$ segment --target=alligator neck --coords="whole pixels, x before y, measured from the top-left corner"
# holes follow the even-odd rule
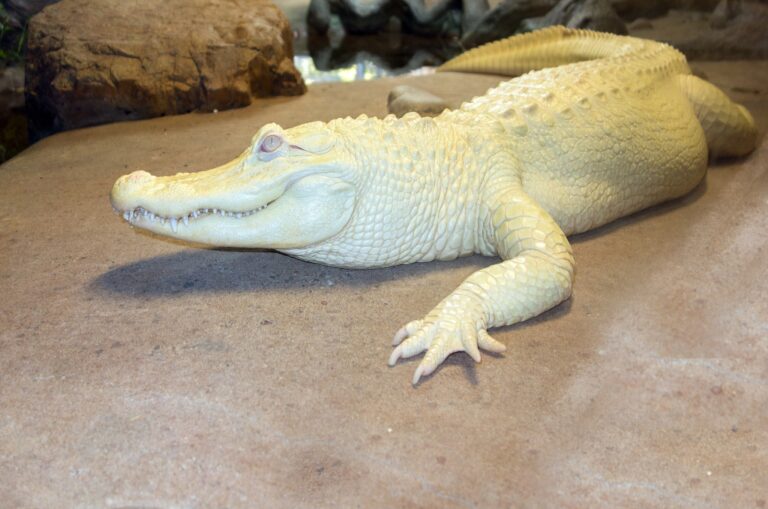
[[[403,119],[343,119],[330,124],[340,135],[357,163],[356,183],[357,193],[354,213],[345,228],[336,236],[321,243],[282,252],[310,261],[346,267],[386,266],[438,259],[451,259],[484,250],[478,234],[483,212],[481,194],[499,148],[490,146],[493,137],[478,128],[469,131],[447,120],[406,115]]]

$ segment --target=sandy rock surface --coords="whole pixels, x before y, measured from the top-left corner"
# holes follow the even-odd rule
[[[163,175],[211,168],[237,156],[261,126],[272,121],[285,126],[348,115],[385,115],[387,94],[397,85],[417,86],[453,103],[484,92],[498,77],[450,74],[311,86],[303,97],[263,99],[246,108],[107,125],[61,133],[39,142],[0,167],[0,490],[1,508],[478,508],[768,508],[768,285],[768,149],[764,141],[750,157],[712,164],[705,181],[690,195],[571,239],[578,267],[573,299],[531,321],[491,331],[509,350],[476,364],[466,355],[454,355],[416,389],[409,381],[419,359],[388,368],[392,334],[404,323],[424,315],[471,273],[498,260],[480,257],[361,271],[337,269],[304,262],[270,251],[209,249],[161,239],[131,229],[109,208],[108,193],[116,177],[140,169]],[[754,113],[763,139],[768,121],[767,62],[702,62],[695,67]]]
[[[126,2],[122,0],[64,0],[48,7],[30,20],[27,68],[28,102],[35,120],[33,129],[43,133],[121,120],[145,118],[201,110],[227,109],[250,104],[253,97],[302,94],[305,90],[304,82],[292,62],[292,32],[283,13],[270,0],[177,0],[142,2]]]

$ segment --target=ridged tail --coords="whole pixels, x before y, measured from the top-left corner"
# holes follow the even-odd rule
[[[588,60],[622,56],[638,51],[651,45],[662,46],[662,44],[629,37],[578,29],[571,29],[561,26],[555,26],[533,32],[514,36],[486,44],[468,51],[450,60],[439,67],[437,71],[449,71],[470,72],[514,76],[530,71]]]

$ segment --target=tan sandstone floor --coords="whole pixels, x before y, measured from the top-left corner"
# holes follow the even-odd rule
[[[60,134],[35,145],[0,168],[0,508],[492,507],[681,507],[765,508],[768,498],[768,144],[745,160],[717,164],[693,195],[574,239],[578,270],[574,299],[528,324],[495,331],[509,351],[474,365],[467,355],[455,355],[416,389],[409,384],[416,360],[387,368],[392,333],[405,322],[424,314],[472,271],[494,261],[480,257],[370,271],[342,270],[301,262],[276,253],[205,249],[167,242],[130,229],[112,212],[107,199],[112,182],[121,174],[142,168],[164,174],[210,167],[237,155],[260,125],[272,120],[285,125],[355,113],[383,114],[386,94],[395,81],[409,81],[458,99],[482,92],[495,78],[444,75],[379,82],[314,86],[304,98],[266,101],[243,110],[122,124]],[[768,62],[695,65],[753,111],[764,133],[768,122]]]

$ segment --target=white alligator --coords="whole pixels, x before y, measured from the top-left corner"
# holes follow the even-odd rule
[[[357,117],[310,123],[287,129],[268,123],[254,136],[250,147],[228,164],[206,171],[158,178],[140,170],[120,178],[112,188],[111,203],[133,225],[170,237],[220,246],[272,248],[304,260],[341,267],[366,268],[449,259],[475,253],[502,258],[502,262],[475,272],[423,318],[410,322],[396,333],[390,363],[427,351],[413,375],[414,385],[453,352],[463,351],[479,362],[479,348],[498,353],[506,349],[486,331],[531,318],[570,298],[575,264],[567,237],[691,191],[705,176],[709,153],[724,156],[744,156],[756,147],[756,127],[750,114],[713,85],[692,75],[683,55],[668,45],[641,39],[556,27],[487,44],[446,63],[439,70],[521,75],[434,119],[409,114],[400,119]]]

